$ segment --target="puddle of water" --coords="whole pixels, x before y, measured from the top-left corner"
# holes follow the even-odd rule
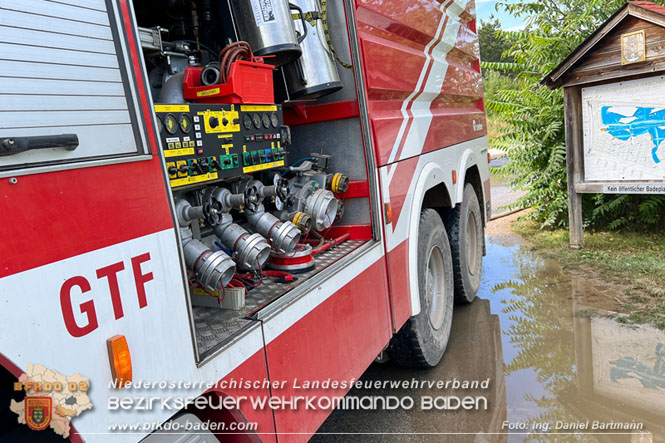
[[[418,405],[410,410],[335,411],[321,428],[319,432],[421,433],[407,438],[416,441],[442,438],[422,433],[457,433],[445,436],[447,441],[665,441],[665,333],[649,326],[625,326],[603,316],[588,316],[590,312],[616,308],[617,302],[611,294],[617,287],[585,275],[574,275],[561,270],[556,262],[544,259],[519,244],[514,237],[502,237],[500,242],[489,241],[479,299],[470,305],[456,307],[451,339],[442,363],[432,370],[410,370],[389,364],[373,364],[361,379],[373,381],[394,380],[444,381],[449,380],[491,380],[489,389],[460,390],[419,387],[412,389],[354,389],[348,395],[411,396],[417,400],[424,396],[485,395],[488,402],[487,410],[423,410]],[[574,432],[603,432],[591,430],[594,421],[600,423],[641,423],[650,436],[631,434],[631,430],[613,429],[599,435],[566,435],[553,433],[552,428],[566,424],[589,427]],[[501,433],[503,421],[525,424],[526,429],[512,430],[510,435],[473,436],[467,433]],[[348,436],[319,435],[314,440],[346,440]],[[546,434],[533,429],[539,425],[551,428]],[[401,435],[393,440],[405,440],[407,436]]]
[[[605,317],[588,316],[593,311],[617,309],[618,301],[612,292],[621,289],[590,276],[571,274],[560,270],[556,262],[544,259],[518,245],[506,246],[490,242],[480,296],[491,298],[492,313],[500,318],[506,382],[507,421],[535,423],[588,423],[643,423],[645,429],[654,434],[654,442],[665,439],[663,420],[665,413],[665,333],[649,326],[625,326]],[[584,436],[589,440],[631,441],[631,436],[622,435]]]

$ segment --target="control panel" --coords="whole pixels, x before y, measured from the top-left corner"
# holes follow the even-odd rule
[[[286,154],[281,137],[283,118],[281,105],[188,104],[190,105],[156,105],[155,109],[171,187],[176,188],[239,176],[243,174],[286,166]]]

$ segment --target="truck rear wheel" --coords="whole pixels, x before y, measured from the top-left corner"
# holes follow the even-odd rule
[[[420,313],[410,318],[392,339],[388,350],[389,358],[402,366],[428,368],[436,366],[440,361],[446,349],[451,330],[454,300],[453,267],[449,242],[443,222],[437,212],[432,209],[424,209],[421,214],[418,238],[418,279],[421,308]]]
[[[460,303],[471,303],[475,298],[480,285],[482,269],[482,262],[484,230],[481,211],[475,191],[472,185],[468,183],[464,186],[463,201],[446,216],[446,225],[451,247],[454,272],[455,300]]]

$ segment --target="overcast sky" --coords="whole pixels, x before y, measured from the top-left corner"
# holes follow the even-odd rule
[[[503,11],[497,12],[495,7],[498,0],[476,0],[478,18],[485,21],[489,20],[490,16],[493,14],[499,19],[502,25],[502,29],[507,30],[516,30],[521,29],[524,25],[522,20],[514,17]],[[517,2],[520,0],[511,0],[511,2]]]

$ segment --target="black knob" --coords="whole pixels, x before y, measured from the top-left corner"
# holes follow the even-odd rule
[[[217,117],[211,116],[209,119],[209,124],[211,128],[215,128],[219,126],[219,120]]]
[[[189,172],[191,168],[187,164],[183,164],[179,167],[178,172],[183,173],[187,173]]]
[[[211,161],[210,165],[216,170],[220,170],[222,169],[220,164],[219,164],[218,160],[215,159]]]
[[[223,117],[222,124],[223,126],[227,126],[229,122],[228,119],[224,118]]]
[[[278,182],[276,188],[277,186],[277,196],[281,201],[286,202],[289,196],[290,192],[289,188],[288,187],[289,183],[287,179],[281,178]]]
[[[167,170],[170,176],[171,175],[176,175],[178,172],[178,168],[175,166],[169,166]]]
[[[231,165],[231,160],[229,158],[225,158],[223,161],[223,163],[226,167],[227,166]]]
[[[192,165],[193,169],[197,171],[199,173],[203,173],[203,167],[197,162],[193,162]]]

